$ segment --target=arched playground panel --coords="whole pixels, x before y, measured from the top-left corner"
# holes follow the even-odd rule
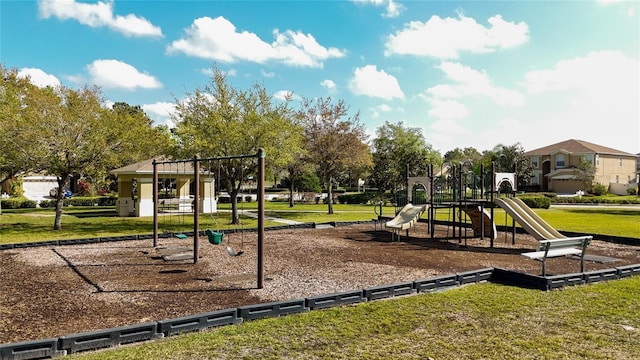
[[[264,217],[265,187],[264,183],[266,154],[263,149],[259,149],[258,153],[208,158],[201,158],[196,156],[192,159],[153,161],[153,247],[157,247],[160,236],[160,213],[169,211],[169,220],[174,210],[183,220],[186,215],[192,216],[193,226],[192,231],[164,232],[161,236],[173,236],[184,239],[193,236],[193,264],[197,263],[199,257],[200,237],[205,235],[211,244],[221,244],[225,233],[217,229],[201,229],[201,215],[205,213],[212,217],[218,217],[216,192],[217,188],[221,188],[221,181],[231,181],[236,178],[243,182],[248,169],[256,170],[257,175],[255,181],[258,207],[257,216],[257,288],[262,289],[264,282]],[[160,196],[161,190],[167,186],[166,179],[175,179],[175,196],[172,205],[177,205],[177,210],[172,207],[167,209],[167,201]],[[242,253],[227,245],[227,252],[232,256],[236,256]],[[164,170],[168,167],[174,167],[179,170],[174,174]],[[247,161],[252,162],[250,166],[245,165]],[[224,170],[226,176],[220,176]],[[158,175],[162,172],[163,176]]]

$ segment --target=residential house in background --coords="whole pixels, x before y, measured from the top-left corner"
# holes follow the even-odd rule
[[[580,190],[585,190],[582,182],[576,178],[576,172],[582,158],[594,164],[596,170],[594,182],[600,183],[608,187],[611,193],[622,195],[626,195],[629,187],[635,188],[639,157],[634,154],[580,140],[571,139],[529,151],[523,153],[529,159],[533,169],[533,175],[529,183],[532,187],[544,191],[550,191],[562,194],[573,194]]]

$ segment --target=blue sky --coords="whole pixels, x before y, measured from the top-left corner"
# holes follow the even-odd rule
[[[633,153],[640,153],[640,1],[420,1],[372,0],[345,1],[81,1],[65,0],[21,1],[1,0],[0,5],[0,61],[5,67],[17,69],[39,86],[60,84],[77,89],[84,84],[99,85],[107,101],[140,105],[158,123],[167,123],[175,101],[209,82],[213,65],[226,72],[231,85],[244,89],[258,82],[277,98],[288,92],[294,93],[294,108],[299,97],[327,97],[344,100],[361,118],[371,136],[386,121],[421,128],[427,142],[442,153],[457,147],[474,147],[481,151],[519,142],[528,150],[569,139],[579,139]]]

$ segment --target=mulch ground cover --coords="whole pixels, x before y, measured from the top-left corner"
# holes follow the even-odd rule
[[[158,248],[153,248],[151,240],[141,240],[15,249],[0,251],[0,343],[49,338],[88,331],[172,318],[247,305],[353,290],[491,267],[498,267],[531,274],[541,274],[540,262],[526,259],[520,253],[534,250],[538,242],[528,234],[516,234],[514,244],[510,233],[499,233],[492,248],[488,239],[470,238],[459,240],[450,227],[438,226],[434,235],[428,234],[426,225],[421,223],[409,235],[393,242],[389,232],[374,228],[372,223],[324,229],[291,229],[265,232],[265,280],[263,289],[257,289],[257,245],[256,233],[226,235],[221,245],[212,245],[201,237],[198,262],[193,264],[193,240],[160,239]],[[640,246],[625,245],[602,241],[595,238],[587,250],[586,271],[613,268],[619,266],[640,263]],[[580,261],[574,258],[551,258],[547,262],[548,275],[574,273],[580,271]],[[226,246],[243,255],[233,257],[228,254]]]

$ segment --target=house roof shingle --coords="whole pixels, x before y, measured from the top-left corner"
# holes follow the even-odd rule
[[[593,153],[611,155],[616,155],[636,157],[634,154],[599,145],[580,140],[571,139],[528,151],[524,153],[525,156],[548,155],[556,152],[560,150],[564,150],[570,153]]]

